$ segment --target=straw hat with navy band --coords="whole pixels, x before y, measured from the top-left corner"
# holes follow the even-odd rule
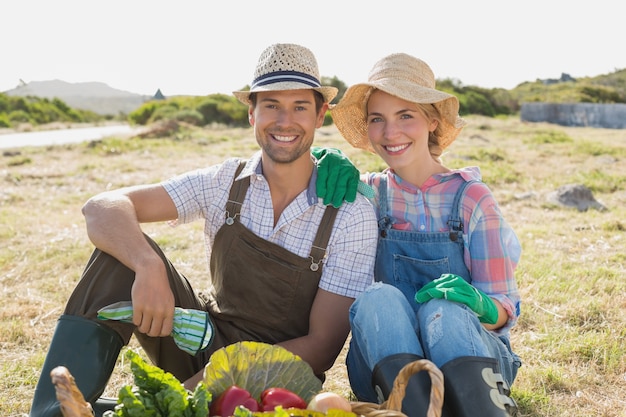
[[[310,50],[302,46],[294,44],[274,44],[265,49],[259,58],[250,91],[233,91],[234,96],[241,102],[250,105],[249,93],[268,91],[294,90],[301,89],[312,89],[321,93],[328,104],[338,94],[338,89],[334,87],[321,85],[318,65],[315,57]]]
[[[376,63],[370,72],[366,83],[356,84],[348,88],[339,103],[331,108],[332,119],[342,135],[352,146],[374,152],[368,139],[367,124],[367,102],[372,91],[377,89],[407,101],[422,104],[433,104],[439,111],[441,118],[437,132],[439,137],[439,145],[443,150],[452,143],[467,123],[458,116],[459,102],[455,96],[435,89],[435,77],[433,71],[424,61],[404,53],[395,53],[387,56]]]

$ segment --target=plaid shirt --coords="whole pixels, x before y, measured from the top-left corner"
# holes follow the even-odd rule
[[[503,331],[514,325],[520,313],[520,297],[515,279],[514,272],[521,254],[521,245],[515,233],[503,218],[497,203],[488,187],[483,182],[470,184],[461,203],[461,208],[464,227],[464,260],[471,275],[472,285],[501,302],[509,316],[509,321]],[[381,173],[368,173],[362,175],[362,180],[376,189],[374,202],[377,212],[380,205],[378,199],[378,188],[381,176],[387,176],[388,190],[387,190],[389,213],[395,222],[394,229],[422,232],[445,232],[449,230],[447,223],[450,216],[455,195],[462,181],[481,180],[479,167],[469,167],[459,170],[454,170],[448,173],[433,175],[419,188],[403,180],[388,168]]]
[[[238,178],[250,177],[251,182],[238,219],[243,225],[260,237],[283,247],[301,257],[308,257],[319,225],[325,210],[323,200],[317,197],[315,191],[316,170],[310,181],[308,189],[299,194],[283,212],[275,226],[273,206],[268,183],[262,173],[260,150],[248,162]],[[324,290],[344,296],[354,298],[372,283],[377,240],[377,221],[371,204],[360,195],[354,203],[343,204],[338,212],[328,246],[327,254],[319,287]],[[205,219],[206,254],[209,260],[216,233],[225,222],[225,206],[239,159],[231,158],[220,164],[179,175],[162,183],[176,205],[178,212],[178,223],[187,223],[201,218]]]

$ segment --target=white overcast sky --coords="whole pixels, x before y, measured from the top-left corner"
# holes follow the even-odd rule
[[[257,59],[266,46],[277,42],[298,43],[308,47],[316,54],[322,76],[336,76],[348,85],[366,80],[369,70],[376,61],[389,53],[405,52],[425,60],[433,69],[437,78],[454,78],[466,85],[510,89],[522,82],[546,78],[559,78],[564,71],[574,77],[595,76],[626,68],[624,16],[620,2],[613,0],[580,1],[576,0],[432,0],[428,2],[413,0],[314,0],[310,1],[284,0],[275,1],[243,0],[14,0],[3,2],[0,8],[0,91],[12,90],[22,79],[26,82],[59,79],[70,83],[97,81],[121,90],[151,95],[160,88],[165,95],[200,95],[231,92],[250,84]]]

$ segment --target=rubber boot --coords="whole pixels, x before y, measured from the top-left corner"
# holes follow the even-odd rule
[[[62,417],[60,405],[56,397],[56,391],[50,377],[51,370],[58,366],[65,366],[74,378],[78,388],[88,402],[93,403],[103,392],[112,373],[121,349],[123,345],[123,341],[119,334],[110,328],[95,321],[75,316],[64,315],[59,318],[35,391],[29,417]]]
[[[449,362],[442,366],[441,370],[444,376],[444,417],[505,417],[517,415],[517,405],[510,396],[510,390],[500,371],[498,361],[492,358],[478,357],[460,357]]]
[[[414,354],[404,353],[389,356],[381,360],[374,368],[372,375],[372,383],[374,388],[378,395],[379,404],[386,401],[393,387],[394,381],[400,370],[406,365],[410,363],[424,358]],[[430,401],[431,380],[427,372],[419,372],[411,377],[406,387],[405,395],[402,404],[402,412],[410,417],[426,417]]]
[[[95,417],[102,417],[106,411],[113,411],[117,403],[117,398],[101,397],[96,400],[96,401],[92,403],[92,408],[94,412]]]

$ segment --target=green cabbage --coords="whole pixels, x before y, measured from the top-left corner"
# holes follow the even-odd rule
[[[273,387],[280,387],[285,388],[297,394],[308,403],[322,388],[322,382],[317,378],[309,364],[286,349],[279,346],[256,342],[245,341],[229,345],[214,352],[205,368],[204,381],[208,389],[216,399],[230,386],[236,385],[249,391],[251,395],[258,400],[263,390]]]

